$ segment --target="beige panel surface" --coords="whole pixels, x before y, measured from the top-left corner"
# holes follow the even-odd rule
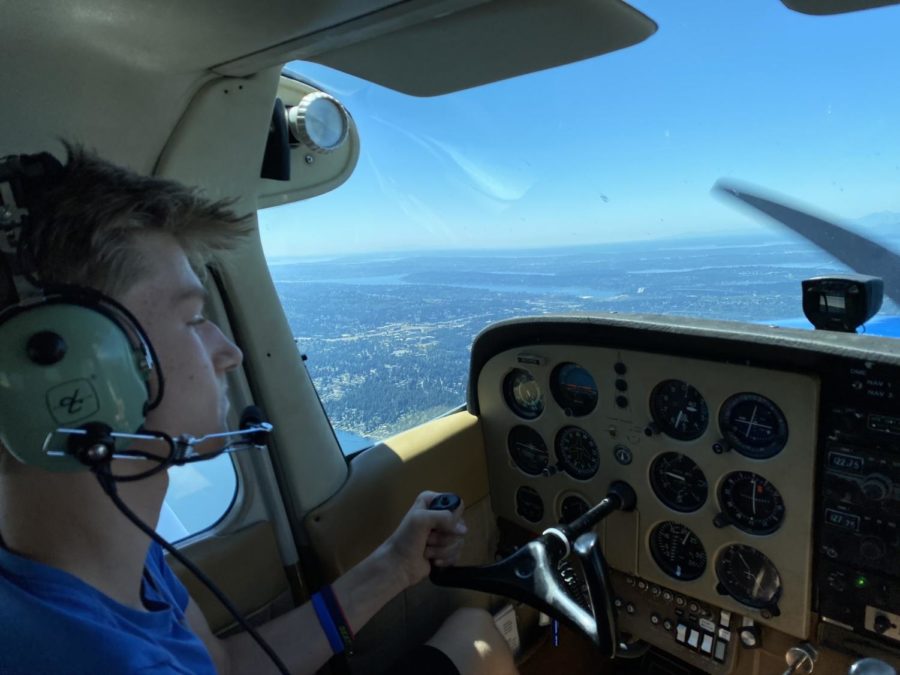
[[[260,522],[228,535],[207,537],[185,548],[181,551],[209,577],[245,616],[275,614],[291,605],[289,585],[281,561],[273,529],[268,522]],[[234,623],[232,616],[199,580],[171,556],[166,556],[168,561],[202,611],[214,632],[225,630]]]
[[[603,499],[612,480],[626,480],[639,495],[636,514],[612,514],[603,526],[604,549],[613,568],[639,576],[714,605],[747,615],[794,636],[805,637],[810,629],[813,490],[819,384],[815,377],[737,365],[602,348],[542,345],[533,349],[515,349],[498,354],[482,369],[478,384],[494,511],[499,515],[537,532],[557,522],[562,495],[577,492],[593,505]],[[714,453],[711,445],[722,438],[717,423],[719,408],[729,396],[743,392],[762,394],[778,404],[790,425],[788,444],[777,456],[764,461],[749,459],[735,452]],[[515,466],[507,449],[507,436],[511,428],[522,423],[540,432],[555,464],[554,440],[561,427],[575,424],[590,433],[599,448],[599,470],[591,480],[577,480],[562,471],[551,476],[530,476]],[[717,490],[725,474],[736,470],[753,471],[775,484],[784,499],[786,517],[779,530],[768,536],[752,536],[733,527],[717,528],[711,523],[718,512]],[[759,612],[716,592],[715,558],[724,548],[733,543],[751,545],[764,553],[779,569],[783,587],[779,616],[766,619]],[[651,419],[648,399],[657,383],[671,378],[684,380],[697,388],[706,400],[710,420],[706,432],[696,441],[678,441],[661,434],[648,437],[643,433]],[[652,491],[648,472],[654,458],[669,450],[689,455],[703,471],[710,489],[704,506],[692,513],[680,513],[664,505]],[[686,525],[700,537],[707,554],[706,572],[696,581],[680,581],[665,574],[651,557],[648,541],[653,527],[668,519]],[[551,396],[550,379],[554,367],[563,362],[575,362],[591,372],[599,389],[599,403],[594,411],[581,418],[568,417]],[[502,388],[505,375],[516,367],[531,371],[544,393],[544,412],[532,422],[518,418],[505,403]],[[516,514],[515,493],[522,484],[535,488],[546,504],[542,522],[530,523]],[[622,410],[615,405],[614,364],[621,360],[626,364],[629,406]],[[632,463],[624,467],[615,460],[612,452],[617,444],[625,444],[633,453]],[[516,361],[519,354],[536,355],[543,364],[524,366]]]
[[[349,479],[334,496],[307,516],[305,523],[313,547],[318,553],[326,574],[331,577],[339,576],[371,552],[391,534],[421,490],[456,491],[468,508],[488,496],[487,470],[479,420],[467,413],[462,412],[438,419],[389,439],[362,453],[351,462]]]

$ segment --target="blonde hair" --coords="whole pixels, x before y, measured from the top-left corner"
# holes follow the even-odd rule
[[[202,274],[212,254],[232,248],[253,229],[247,216],[239,216],[230,209],[233,202],[207,200],[195,190],[170,179],[142,175],[107,161],[79,146],[66,144],[68,156],[61,179],[48,186],[27,232],[23,234],[29,262],[40,282],[86,286],[114,296],[124,293],[148,268],[136,242],[136,235],[147,232],[167,233],[177,240],[197,272]]]

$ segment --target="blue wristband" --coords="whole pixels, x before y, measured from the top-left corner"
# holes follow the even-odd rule
[[[352,644],[355,637],[341,606],[337,599],[331,586],[326,584],[319,591],[331,616],[333,622],[344,644],[346,650],[348,654],[352,653]]]
[[[314,593],[311,600],[320,624],[327,638],[332,650],[336,654],[341,654],[344,650],[344,643],[332,619],[325,602],[320,593]]]

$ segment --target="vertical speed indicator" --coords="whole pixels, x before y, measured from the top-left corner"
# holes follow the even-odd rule
[[[782,584],[780,574],[770,559],[757,549],[743,544],[733,544],[724,549],[719,555],[716,561],[716,572],[719,582],[719,593],[731,595],[737,601],[750,607],[770,610],[774,616],[778,614],[777,603],[782,593]]]

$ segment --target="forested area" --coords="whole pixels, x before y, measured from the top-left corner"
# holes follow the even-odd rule
[[[510,317],[562,313],[635,312],[753,321],[774,321],[801,317],[800,280],[841,269],[824,254],[799,241],[734,240],[730,246],[717,237],[712,243],[697,239],[689,245],[651,247],[638,243],[536,251],[358,256],[315,261],[292,261],[272,265],[272,274],[300,351],[308,356],[307,366],[335,428],[378,440],[432,418],[464,403],[472,339],[490,323]]]

